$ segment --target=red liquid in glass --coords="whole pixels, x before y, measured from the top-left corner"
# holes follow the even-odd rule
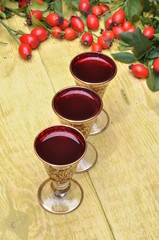
[[[39,134],[35,141],[35,148],[37,153],[45,162],[56,165],[64,165],[72,163],[79,159],[83,154],[85,150],[85,142],[83,136],[75,130],[70,129],[72,128],[62,126],[62,127],[57,126],[59,127],[52,127],[45,130]]]
[[[53,101],[53,105],[57,113],[61,116],[67,119],[77,121],[85,120],[94,117],[99,111],[101,107],[101,101],[98,95],[90,90],[88,89],[74,87],[72,88],[66,89],[59,92],[55,97]]]
[[[75,77],[85,82],[92,83],[101,83],[107,81],[108,81],[113,78],[116,72],[116,66],[113,60],[105,55],[96,53],[86,53],[82,54],[78,55],[80,56],[75,57],[71,63],[71,70]]]

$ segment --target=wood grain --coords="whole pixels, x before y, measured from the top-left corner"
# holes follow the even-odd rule
[[[98,151],[98,161],[95,167],[87,173],[73,176],[81,185],[84,191],[84,200],[78,209],[70,214],[59,216],[50,214],[40,207],[37,200],[37,188],[48,177],[41,163],[35,155],[33,147],[34,138],[42,129],[55,124],[60,124],[51,107],[51,101],[55,93],[62,88],[74,85],[74,80],[69,70],[70,61],[76,55],[84,51],[89,51],[89,48],[84,48],[79,42],[79,38],[72,42],[62,41],[51,38],[41,44],[38,50],[34,50],[31,61],[25,61],[18,56],[18,45],[11,38],[5,29],[0,24],[0,41],[8,44],[1,44],[0,65],[0,118],[0,171],[1,175],[0,184],[1,201],[0,208],[0,239],[22,239],[41,240],[45,239],[76,240],[110,240],[159,240],[159,229],[158,225],[159,219],[159,141],[158,137],[159,127],[159,92],[153,93],[148,89],[144,80],[140,81],[132,77],[127,65],[117,63],[118,71],[117,75],[112,81],[107,89],[103,98],[104,108],[109,113],[110,121],[108,129],[103,133],[93,137],[89,137],[89,141],[93,143]],[[28,27],[24,25],[24,21],[19,21],[19,17],[14,17],[14,21],[11,19],[6,21],[12,28],[19,29],[23,28],[24,32],[29,32]],[[112,51],[117,51],[116,45],[110,50],[103,53],[110,55]],[[67,11],[68,15],[72,13]]]
[[[34,139],[38,132],[51,125],[59,124],[53,113],[51,106],[51,102],[52,98],[55,93],[55,87],[43,62],[40,51],[34,51],[31,61],[25,61],[18,56],[16,43],[10,40],[4,30],[0,29],[4,33],[3,37],[3,41],[9,41],[7,45],[3,46],[1,57],[1,63],[0,67],[1,75],[1,86],[0,90],[1,96],[0,112],[1,120],[1,130],[0,134],[1,148],[0,156],[1,162],[0,167],[1,173],[1,195],[2,197],[0,209],[1,209],[0,238],[3,239],[80,239],[97,239],[100,237],[102,239],[114,239],[108,223],[88,174],[74,176],[80,183],[84,191],[84,200],[78,210],[65,216],[58,216],[48,213],[39,206],[37,199],[37,190],[40,184],[48,177],[41,163],[35,155],[33,148]],[[12,27],[17,28],[21,27],[17,17]],[[50,45],[50,40],[39,47],[49,49]],[[58,65],[54,65],[54,73]],[[53,78],[57,84],[57,80],[53,74]],[[9,19],[8,24],[13,24]],[[47,50],[45,55],[48,57]],[[52,62],[52,58],[51,56],[50,65]]]

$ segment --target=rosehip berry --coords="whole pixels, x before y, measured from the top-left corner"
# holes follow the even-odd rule
[[[133,34],[136,30],[137,29],[133,26],[131,26],[127,31],[128,32],[132,32]]]
[[[94,5],[92,9],[92,13],[99,18],[102,14],[102,8],[101,10],[100,6]]]
[[[39,42],[35,36],[31,34],[24,34],[19,38],[21,43],[29,44],[28,45],[32,48],[30,49],[34,49],[38,47],[39,46]]]
[[[26,0],[23,0],[18,3],[18,7],[21,8],[26,6]]]
[[[131,69],[132,73],[136,78],[143,79],[148,77],[149,73],[148,69],[143,65],[141,64],[131,64],[129,68]]]
[[[46,21],[49,25],[53,27],[53,26],[57,26],[63,23],[64,20],[62,16],[61,18],[58,14],[54,13],[50,13],[50,14],[46,16]]]
[[[124,30],[127,31],[131,28],[132,25],[131,24],[129,21],[125,21],[122,26],[123,26]]]
[[[0,5],[0,11],[2,11],[2,7]]]
[[[114,34],[114,35],[117,39],[121,39],[120,38],[119,34],[123,32],[124,32],[124,28],[121,26],[114,26],[112,30]]]
[[[65,39],[69,40],[73,40],[77,37],[77,33],[74,29],[70,28],[67,28],[63,31],[65,31],[65,36],[64,34]]]
[[[106,30],[102,32],[102,36],[106,37],[107,39],[111,39],[113,42],[114,36],[114,35],[113,31],[110,30]]]
[[[31,19],[32,17],[33,16],[39,20],[40,21],[41,21],[43,16],[41,11],[39,10],[32,10],[29,15]]]
[[[32,51],[29,45],[24,43],[22,43],[19,47],[19,53],[22,58],[26,59],[30,59],[31,57],[31,53]]]
[[[113,21],[114,22],[118,24],[123,24],[123,23],[125,19],[125,13],[123,9],[120,9],[114,13],[112,17]]]
[[[150,39],[152,39],[154,34],[155,34],[155,29],[152,27],[150,26],[148,27],[143,30],[143,34],[146,36]]]
[[[94,15],[93,14],[89,14],[87,17],[86,21],[88,28],[95,31],[98,30],[99,26],[99,22],[98,18]]]
[[[91,9],[91,5],[89,1],[87,0],[81,0],[79,3],[78,8],[80,12],[87,12]]]
[[[36,27],[38,28],[34,28],[31,32],[31,35],[35,36],[37,39],[38,40],[41,42],[47,39],[49,35],[48,31],[43,28],[39,27]]]
[[[101,44],[97,43],[93,43],[91,47],[92,52],[101,52],[102,51],[102,47]]]
[[[103,14],[109,11],[110,10],[109,6],[108,6],[105,4],[101,4],[99,5],[102,11],[102,15]]]
[[[64,18],[63,23],[58,26],[63,30],[65,30],[69,25],[69,21],[68,20]]]
[[[72,28],[76,31],[79,32],[83,32],[84,28],[84,24],[81,18],[80,18],[76,16],[72,16],[70,20]]]
[[[159,57],[157,58],[156,58],[153,64],[154,71],[157,73],[159,73]]]
[[[112,41],[109,39],[103,36],[99,36],[98,38],[98,42],[102,47],[102,49],[109,49],[112,44]]]
[[[62,30],[59,26],[55,26],[52,28],[52,32],[51,32],[53,37],[56,38],[60,39],[64,38],[64,34]]]
[[[82,35],[81,40],[82,44],[86,46],[90,46],[91,45],[93,41],[93,37],[91,33],[90,32],[86,32]]]
[[[108,17],[105,21],[105,25],[106,29],[110,30],[111,28],[112,30],[113,25],[113,21],[112,17]]]

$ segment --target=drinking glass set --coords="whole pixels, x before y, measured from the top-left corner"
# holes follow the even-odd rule
[[[102,97],[109,83],[115,76],[117,72],[117,68],[115,63],[109,56],[96,52],[85,52],[74,57],[70,64],[70,71],[75,80],[76,86],[67,87],[57,92],[52,99],[52,107],[54,112],[58,117],[61,125],[58,125],[49,127],[40,132],[35,139],[34,144],[35,153],[43,163],[46,170],[49,176],[49,179],[45,180],[40,186],[38,190],[38,200],[42,207],[50,212],[57,214],[62,214],[70,212],[77,208],[80,204],[83,198],[83,191],[79,183],[72,178],[74,173],[82,173],[92,168],[96,163],[98,155],[95,148],[87,139],[89,135],[95,135],[100,133],[106,129],[109,123],[109,117],[107,113],[103,108]]]

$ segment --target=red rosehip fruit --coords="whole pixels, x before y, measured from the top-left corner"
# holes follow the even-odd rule
[[[148,77],[149,73],[148,69],[143,65],[141,64],[131,64],[129,68],[131,69],[132,73],[136,78],[143,79]]]
[[[30,49],[35,49],[39,46],[39,42],[40,43],[34,35],[30,34],[23,34],[19,39],[21,43],[29,44],[28,45],[32,48]]]
[[[39,27],[36,27],[38,28],[34,28],[31,32],[31,35],[35,36],[37,39],[38,40],[41,42],[47,39],[49,35],[48,31],[43,28]]]
[[[113,22],[118,24],[119,26],[119,24],[123,24],[125,19],[125,13],[123,9],[119,9],[119,10],[115,12],[112,16]]]
[[[157,73],[159,73],[159,57],[155,59],[153,65],[154,71]]]
[[[19,49],[19,53],[22,58],[26,59],[30,59],[31,58],[31,54],[32,50],[30,46],[28,44],[22,43],[21,45],[20,43]]]
[[[83,32],[84,28],[85,27],[83,22],[81,18],[76,16],[72,16],[70,20],[72,28],[76,31],[79,32]]]
[[[91,33],[90,32],[86,32],[82,35],[81,40],[81,41],[84,46],[90,46],[91,45],[93,41],[93,37]]]
[[[91,47],[92,52],[102,52],[102,48],[101,44],[97,43],[93,43]]]
[[[77,32],[72,28],[67,28],[63,31],[65,31],[65,36],[64,34],[65,39],[70,40],[74,40],[77,36]]]
[[[88,28],[94,31],[98,30],[99,26],[99,22],[98,18],[94,15],[93,14],[89,14],[87,17],[86,21]]]
[[[148,27],[143,30],[143,34],[149,38],[150,39],[152,39],[154,34],[155,34],[155,29],[151,26]]]
[[[36,18],[40,21],[41,21],[43,16],[41,11],[39,10],[32,10],[29,15],[31,19],[32,17],[32,16]]]

